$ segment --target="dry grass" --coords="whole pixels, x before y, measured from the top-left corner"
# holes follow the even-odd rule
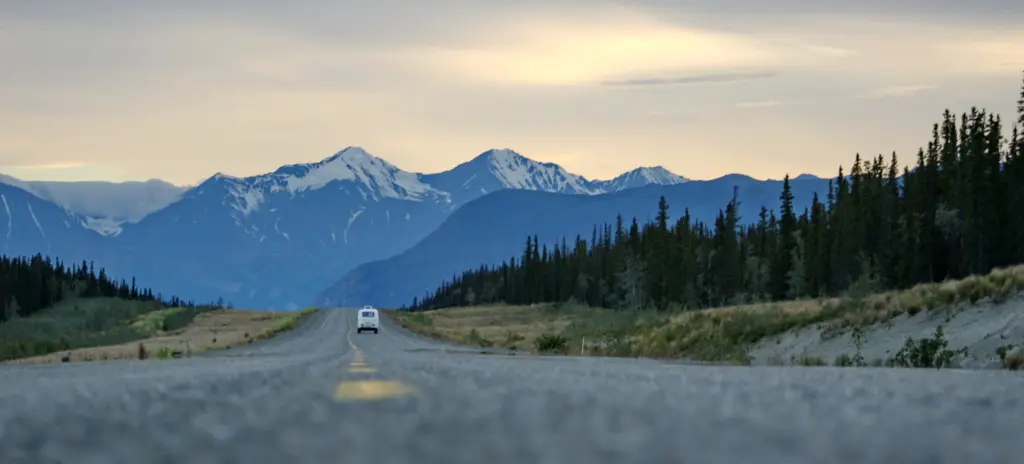
[[[987,275],[969,277],[961,280],[919,285],[907,290],[885,292],[861,298],[850,297],[757,304],[689,312],[674,316],[668,324],[641,329],[628,339],[629,354],[660,357],[686,357],[698,360],[746,363],[748,349],[761,338],[820,323],[825,336],[834,336],[845,330],[882,323],[905,313],[914,314],[923,310],[945,310],[954,311],[983,300],[1003,301],[1024,289],[1024,265],[995,270]]]
[[[763,338],[819,323],[828,337],[856,327],[866,327],[889,320],[905,313],[913,314],[923,310],[942,310],[955,311],[983,300],[1003,301],[1024,289],[1024,265],[996,270],[987,275],[972,276],[962,280],[920,285],[907,290],[886,292],[862,297],[847,297],[755,304],[667,314],[637,313],[552,305],[515,306],[501,305],[447,309],[417,313],[394,312],[395,319],[414,332],[433,337],[463,343],[478,344],[479,338],[500,347],[510,332],[524,337],[513,345],[517,350],[533,350],[536,337],[546,333],[567,336],[571,347],[579,346],[582,338],[587,340],[586,354],[675,358],[745,364],[749,362],[748,349]]]
[[[543,334],[562,333],[577,316],[570,314],[562,314],[551,310],[552,305],[542,305],[520,306],[500,305],[454,308],[436,311],[413,313],[398,311],[389,311],[389,315],[409,330],[422,335],[438,339],[481,346],[494,346],[526,352],[534,351],[536,337]]]
[[[43,356],[25,358],[9,361],[11,363],[51,363],[62,362],[62,358],[68,357],[69,361],[85,361],[123,359],[137,359],[139,353],[138,344],[142,344],[150,358],[166,357],[175,352],[183,354],[212,349],[223,349],[243,344],[275,334],[294,326],[301,315],[294,312],[273,312],[253,310],[215,310],[199,314],[186,328],[168,332],[159,332],[154,336],[140,341],[116,345],[87,348],[58,352]],[[146,324],[149,319],[143,317],[137,323]]]

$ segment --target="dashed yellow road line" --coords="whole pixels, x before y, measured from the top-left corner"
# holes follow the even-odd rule
[[[418,394],[415,389],[399,382],[378,380],[364,380],[360,381],[341,382],[335,390],[334,398],[338,401],[369,401],[414,396]]]
[[[374,368],[370,367],[350,366],[347,372],[354,373],[375,373],[378,371]]]
[[[362,380],[343,381],[336,388],[333,396],[335,400],[340,402],[359,401],[370,401],[415,396],[420,395],[416,389],[400,382],[383,380],[369,380]],[[354,352],[353,359],[348,368],[348,373],[370,374],[378,371],[366,363],[363,353],[354,342],[352,338],[353,326],[350,325],[346,338],[348,343]]]

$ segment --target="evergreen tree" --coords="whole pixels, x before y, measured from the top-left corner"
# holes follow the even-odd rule
[[[839,168],[837,177],[830,182],[824,203],[815,195],[807,211],[794,211],[792,181],[785,176],[777,210],[762,207],[755,222],[741,227],[737,199],[724,206],[709,226],[693,219],[687,209],[673,222],[667,200],[660,197],[653,221],[642,224],[634,217],[627,228],[625,218],[617,215],[614,224],[595,225],[589,242],[577,236],[572,248],[564,242],[540,245],[535,235],[528,238],[522,259],[466,271],[413,303],[411,310],[501,302],[513,304],[574,301],[596,306],[631,309],[649,306],[697,308],[760,300],[829,296],[899,288],[987,272],[995,267],[1024,263],[1024,216],[1014,208],[1024,204],[1024,81],[1015,123],[1007,126],[999,116],[974,107],[958,117],[946,110],[911,166],[899,166],[897,154],[864,159],[857,153],[849,169]],[[84,267],[74,271],[82,282],[92,272]],[[18,296],[18,302],[37,301]]]

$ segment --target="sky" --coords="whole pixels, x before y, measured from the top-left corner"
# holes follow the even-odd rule
[[[895,151],[909,161],[945,108],[960,112],[976,105],[1012,117],[1024,67],[1024,2],[1017,0],[772,0],[272,0],[177,1],[53,0],[0,3],[0,172],[28,180],[144,180],[157,177],[179,185],[193,185],[218,172],[239,176],[270,172],[282,165],[320,160],[347,146],[359,146],[409,172],[444,171],[491,148],[509,148],[536,160],[553,162],[589,178],[609,178],[638,166],[661,165],[688,178],[707,179],[738,172],[764,179],[808,173],[831,177],[857,153],[869,156]]]

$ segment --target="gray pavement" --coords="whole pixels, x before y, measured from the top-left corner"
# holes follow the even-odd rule
[[[490,354],[416,337],[387,321],[379,335],[353,333],[354,311],[336,310],[317,312],[296,331],[262,343],[188,359],[0,367],[0,463],[347,463],[731,463],[972,463],[1024,463],[1024,374],[1007,372],[808,367],[725,367],[680,365],[647,360]]]

